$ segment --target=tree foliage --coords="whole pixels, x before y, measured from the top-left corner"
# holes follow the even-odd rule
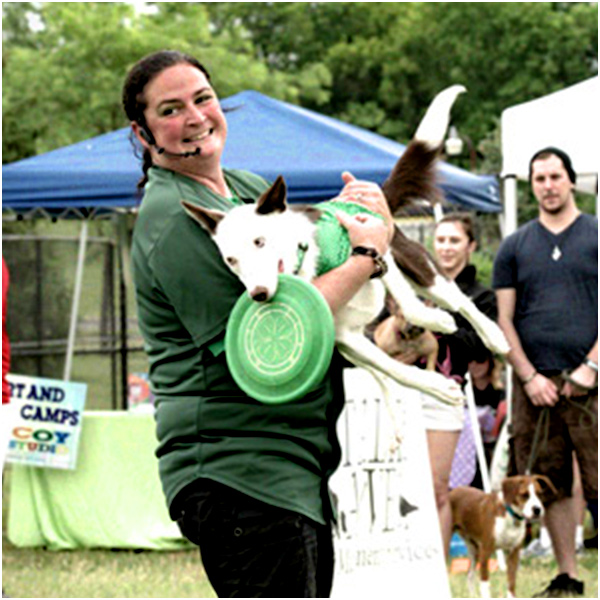
[[[209,10],[219,30],[245,29],[259,53],[274,68],[296,73],[312,64],[322,64],[330,73],[332,83],[329,101],[318,106],[319,110],[351,121],[402,141],[410,137],[430,100],[438,91],[454,83],[463,83],[469,91],[456,106],[455,118],[460,124],[461,131],[478,143],[495,129],[499,115],[504,108],[560,89],[597,73],[598,29],[597,6],[589,3],[344,3],[210,3]]]
[[[146,53],[162,48],[177,48],[198,56],[210,71],[218,93],[223,97],[252,88],[277,98],[297,103],[402,141],[409,139],[431,98],[448,84],[463,83],[469,90],[457,104],[452,117],[456,125],[481,150],[497,139],[498,118],[503,109],[576,83],[597,73],[598,31],[597,3],[322,3],[253,3],[227,2],[147,3],[152,10],[137,13],[131,3],[3,3],[3,162],[8,162],[113,130],[126,124],[120,105],[121,84],[129,66]],[[31,29],[31,15],[35,15],[42,26]]]
[[[258,58],[250,40],[232,36],[227,32],[213,33],[204,3],[160,3],[157,13],[137,14],[131,4],[119,2],[91,3],[3,3],[3,163],[43,152],[125,126],[126,122],[120,99],[124,77],[130,66],[147,53],[164,48],[176,48],[200,57],[209,70],[220,94],[225,97],[248,87],[278,97],[294,101],[298,99],[293,75],[282,72],[272,72],[266,63]],[[35,30],[26,27],[32,15],[37,15],[44,28]],[[315,87],[319,88],[317,72]]]

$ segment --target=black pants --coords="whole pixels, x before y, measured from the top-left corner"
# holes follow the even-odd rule
[[[200,548],[201,559],[211,585],[219,597],[254,597],[277,598],[329,597],[333,575],[333,546],[330,526],[321,525],[300,514],[263,503],[228,487],[208,480],[204,480],[182,502],[182,517],[177,521],[183,535]]]

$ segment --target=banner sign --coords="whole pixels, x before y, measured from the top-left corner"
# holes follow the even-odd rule
[[[342,458],[340,466],[331,479],[330,486],[337,509],[337,527],[334,533],[335,569],[331,598],[366,597],[402,597],[413,592],[424,597],[451,598],[434,495],[425,431],[422,423],[420,393],[402,387],[385,377],[389,393],[387,401],[377,381],[365,369],[354,368],[345,370],[346,405],[338,421],[338,435],[342,448]]]
[[[11,403],[15,404],[15,421],[9,437],[7,457],[7,462],[23,464],[31,466],[64,469],[76,469],[77,453],[87,389],[87,384],[10,374],[6,377],[11,387]]]

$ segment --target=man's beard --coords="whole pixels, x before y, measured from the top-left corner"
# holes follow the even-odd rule
[[[555,205],[547,206],[542,200],[539,204],[541,211],[553,216],[558,215],[565,210],[567,206],[567,202],[565,201]]]

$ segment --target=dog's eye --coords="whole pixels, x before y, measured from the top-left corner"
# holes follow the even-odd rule
[[[226,260],[229,266],[234,267],[236,266],[238,262],[236,258],[232,257],[227,257]]]
[[[263,237],[259,237],[254,240],[254,244],[257,248],[261,248],[265,246],[265,238]]]

